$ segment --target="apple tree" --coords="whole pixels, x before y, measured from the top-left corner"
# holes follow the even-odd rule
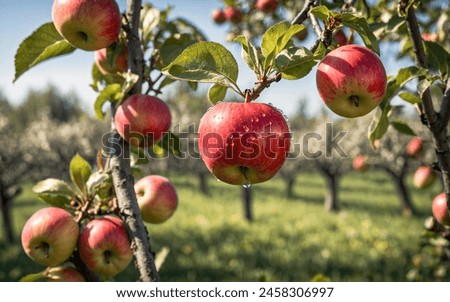
[[[208,98],[213,105],[201,119],[199,127],[199,151],[208,170],[224,183],[247,186],[269,180],[277,173],[285,161],[290,147],[292,134],[282,113],[272,106],[263,102],[255,102],[271,85],[284,80],[295,81],[307,75],[318,65],[318,91],[325,104],[333,111],[346,117],[359,117],[375,110],[369,129],[369,139],[372,145],[384,135],[392,123],[390,116],[394,107],[393,100],[397,95],[417,108],[419,117],[431,132],[448,203],[450,203],[450,152],[447,132],[450,96],[448,37],[450,7],[436,0],[425,4],[408,0],[375,2],[361,1],[324,1],[323,6],[314,0],[305,0],[300,7],[290,1],[226,1],[223,12],[215,13],[216,23],[229,22],[233,41],[241,45],[243,61],[255,75],[255,85],[241,88],[237,60],[227,48],[219,43],[206,42],[200,30],[183,18],[169,19],[170,9],[161,11],[138,0],[129,0],[126,12],[121,15],[115,0],[90,1],[82,0],[61,1],[55,0],[52,13],[53,21],[43,25],[20,45],[16,57],[16,80],[33,66],[45,60],[80,49],[99,52],[92,70],[93,79],[92,88],[99,93],[94,105],[98,119],[105,119],[104,105],[111,104],[111,129],[94,168],[78,154],[70,162],[71,185],[56,178],[41,181],[35,190],[43,199],[67,212],[59,216],[63,224],[68,214],[77,224],[81,234],[69,244],[82,240],[92,224],[101,223],[104,233],[102,238],[107,241],[109,229],[118,228],[127,234],[114,250],[105,251],[101,241],[87,252],[75,248],[65,261],[74,265],[87,280],[95,280],[97,274],[107,278],[119,272],[97,267],[97,260],[110,264],[119,262],[123,268],[129,262],[130,246],[142,281],[158,281],[159,276],[149,239],[140,211],[130,164],[130,155],[156,148],[164,148],[176,152],[177,138],[170,132],[163,136],[168,126],[168,116],[164,101],[158,98],[163,88],[177,80],[186,81],[194,88],[200,83],[209,83]],[[413,58],[415,63],[388,78],[379,59],[380,42],[396,43],[402,43],[401,55]],[[329,177],[330,197],[326,207],[337,210],[337,180],[342,173],[329,158],[321,157],[325,162],[323,171]],[[52,244],[64,244],[53,240],[52,234],[40,234],[47,239],[37,244],[45,256]],[[304,32],[316,32],[317,38],[307,47],[301,37]],[[433,105],[430,89],[437,89],[440,95],[438,111]],[[222,102],[230,89],[237,95],[239,102]],[[436,30],[434,38],[421,36],[423,30]],[[155,122],[153,113],[164,117],[161,123]],[[444,10],[438,21],[436,14],[437,6]],[[55,266],[62,265],[59,259],[47,265]],[[33,243],[32,236],[25,242],[24,247]],[[418,80],[412,89],[407,84],[414,80]],[[348,44],[353,40],[362,45]],[[157,128],[158,124],[165,125],[164,129]]]

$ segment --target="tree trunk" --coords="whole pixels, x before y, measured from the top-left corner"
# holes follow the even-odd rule
[[[252,207],[251,206],[252,200],[251,187],[249,186],[243,186],[242,193],[244,209],[244,216],[247,220],[249,222],[253,221]]]
[[[326,176],[327,186],[327,190],[324,203],[325,209],[328,211],[335,211],[335,212],[339,211],[338,194],[338,184],[339,178],[338,174],[326,173],[325,176]]]
[[[14,243],[14,232],[12,226],[12,222],[10,210],[11,209],[12,199],[9,198],[2,193],[0,197],[0,202],[1,210],[3,225],[4,237],[7,243],[9,244]]]
[[[394,182],[398,198],[399,198],[400,205],[400,209],[403,216],[410,216],[415,214],[416,212],[411,199],[410,196],[409,192],[406,185],[404,177],[397,176],[391,175]]]
[[[286,194],[288,198],[290,198],[294,197],[294,193],[293,193],[295,182],[296,181],[295,177],[290,177],[285,179],[286,183]]]
[[[199,182],[199,188],[202,193],[206,195],[209,193],[207,183],[207,174],[203,172],[199,172],[197,173]]]

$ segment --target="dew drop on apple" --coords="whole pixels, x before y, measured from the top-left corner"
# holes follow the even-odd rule
[[[263,117],[266,117],[266,114],[265,113],[261,113],[262,118]]]
[[[251,183],[247,182],[248,183],[244,183],[243,186],[243,187],[247,189],[251,187]]]

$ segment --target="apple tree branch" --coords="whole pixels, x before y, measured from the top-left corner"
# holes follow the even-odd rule
[[[115,191],[121,216],[125,224],[128,233],[135,258],[135,262],[140,275],[140,281],[159,281],[159,275],[155,263],[154,255],[152,251],[148,234],[140,213],[134,189],[134,180],[131,173],[129,155],[129,149],[118,134],[112,118],[111,129],[113,134],[112,141],[121,142],[120,144],[112,144],[113,154],[109,154],[110,158],[110,164]],[[141,93],[142,85],[143,63],[143,55],[140,43],[139,34],[139,25],[142,0],[128,0],[127,17],[128,22],[127,26],[128,46],[129,57],[128,60],[129,72],[139,75],[139,79],[135,86],[131,89],[131,94]],[[112,117],[114,115],[116,107],[112,104]],[[119,146],[125,146],[122,150]]]
[[[429,89],[425,90],[421,98],[421,105],[426,119],[427,125],[431,132],[433,137],[433,142],[435,146],[435,151],[442,177],[444,186],[448,208],[450,209],[450,152],[447,127],[449,119],[449,101],[450,97],[449,81],[447,81],[447,87],[444,96],[442,100],[440,112],[436,112],[433,106],[431,94]],[[417,66],[428,69],[428,66],[418,23],[415,12],[414,5],[410,5],[409,0],[399,0],[399,11],[406,14],[406,21],[409,34],[412,40],[415,59]],[[423,75],[419,81],[424,79]]]

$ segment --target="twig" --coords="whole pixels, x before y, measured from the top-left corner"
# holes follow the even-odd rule
[[[308,18],[308,14],[310,10],[314,5],[315,4],[315,0],[308,0],[301,12],[293,19],[291,23],[294,24],[301,24]]]
[[[446,88],[444,92],[444,93],[439,114],[441,118],[442,127],[446,127],[450,119],[450,76],[447,81]]]

